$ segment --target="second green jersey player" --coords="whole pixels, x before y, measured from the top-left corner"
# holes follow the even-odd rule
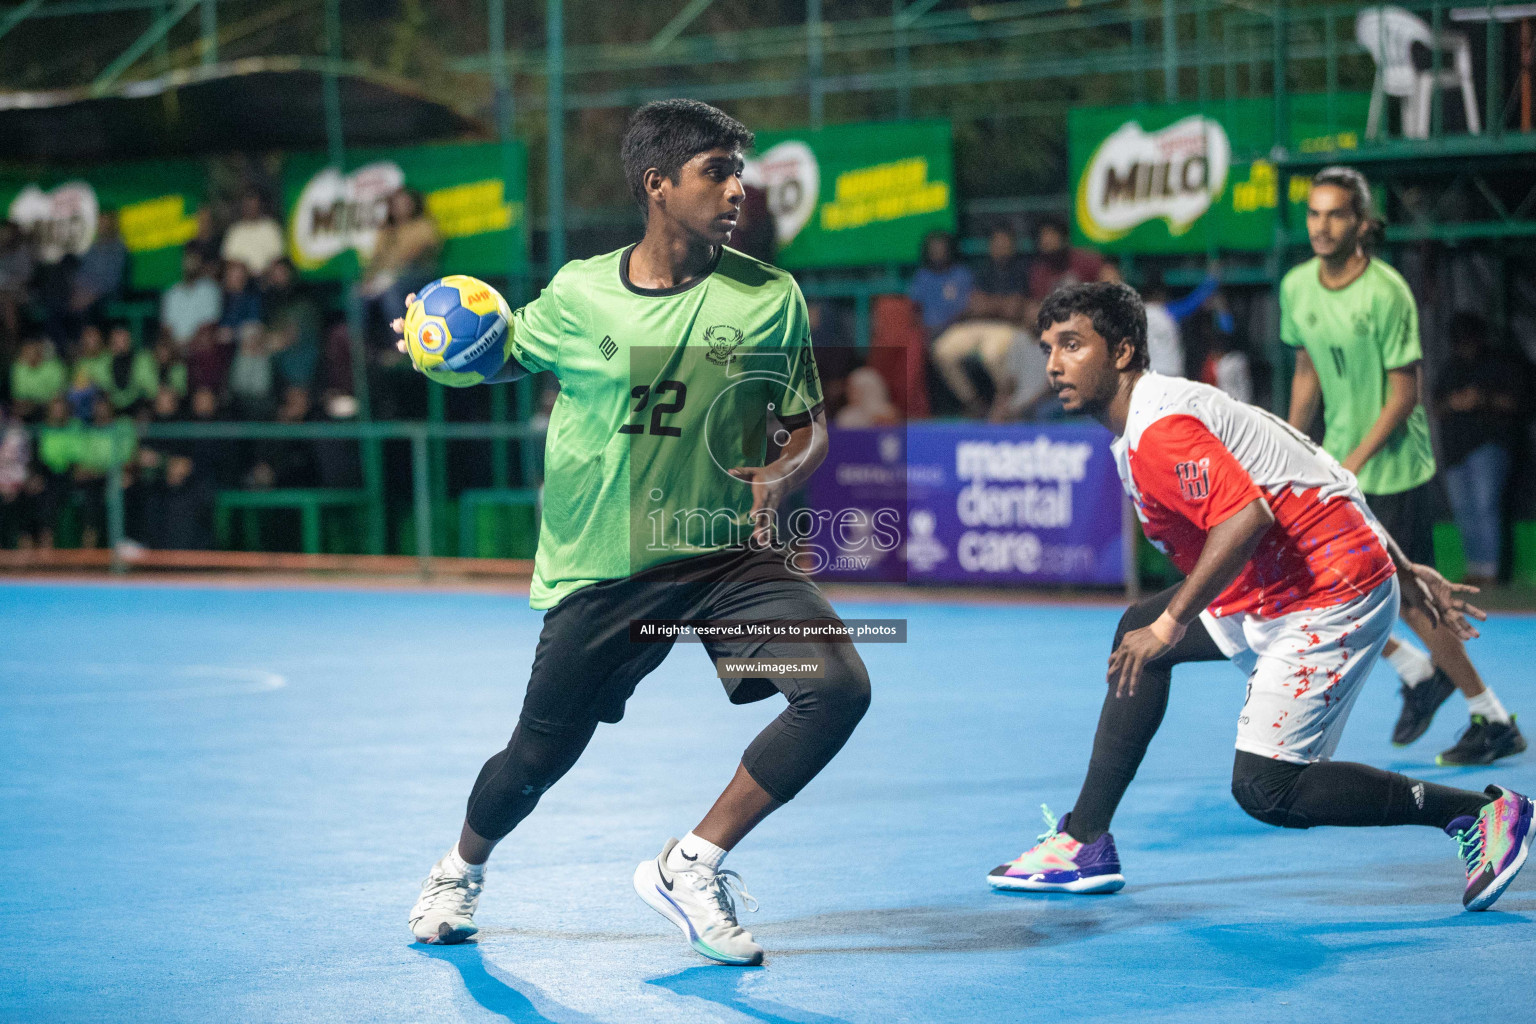
[[[825,459],[828,437],[804,301],[791,276],[726,247],[744,197],[740,176],[753,136],[741,123],[703,102],[673,100],[648,104],[633,115],[622,146],[626,177],[647,218],[644,239],[627,249],[564,266],[538,298],[513,316],[513,359],[498,379],[551,370],[561,383],[547,434],[544,506],[530,605],[546,611],[522,712],[508,745],[486,761],[471,791],[459,840],[432,868],[408,919],[415,938],[426,943],[460,943],[477,932],[473,919],[490,853],[580,756],[600,722],[618,722],[633,690],[669,653],[672,641],[646,642],[631,633],[638,620],[718,619],[840,624],[824,596],[773,541],[775,510]],[[636,868],[633,885],[639,897],[678,927],[695,951],[722,964],[761,963],[763,949],[738,922],[732,890],[745,893],[722,859],[765,816],[796,795],[840,750],[867,709],[871,687],[863,663],[850,643],[799,644],[744,638],[703,641],[711,658],[789,659],[821,663],[816,677],[750,676],[722,680],[733,704],[784,694],[787,707],[748,747],[729,785],[697,827]],[[770,440],[781,454],[768,462]]]
[[[1281,341],[1297,350],[1289,419],[1298,430],[1308,430],[1321,402],[1325,429],[1323,447],[1356,476],[1372,512],[1413,562],[1433,564],[1433,497],[1429,488],[1436,469],[1425,409],[1420,400],[1422,355],[1417,307],[1409,285],[1397,271],[1365,249],[1363,238],[1374,226],[1371,194],[1365,178],[1352,168],[1336,167],[1320,171],[1313,179],[1307,205],[1307,227],[1314,258],[1290,270],[1280,286]],[[1412,645],[1389,639],[1384,654],[1401,679],[1403,707],[1392,737],[1396,745],[1408,745],[1423,735],[1440,705],[1458,688],[1468,700],[1472,721],[1456,745],[1436,757],[1440,764],[1484,764],[1525,750],[1526,744],[1513,720],[1471,663],[1459,638],[1443,628],[1433,628],[1426,617],[1405,610],[1404,618],[1430,650],[1431,658]]]

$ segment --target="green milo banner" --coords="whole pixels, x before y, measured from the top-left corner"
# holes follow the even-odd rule
[[[33,234],[42,262],[55,262],[69,254],[82,255],[95,240],[103,211],[116,213],[120,235],[130,255],[130,284],[134,289],[151,290],[165,288],[180,278],[180,248],[197,233],[197,213],[206,189],[206,173],[197,161],[164,161],[106,166],[72,172],[55,170],[36,176],[9,171],[0,173],[0,201],[9,219]]]
[[[286,162],[283,178],[288,252],[299,273],[311,278],[334,279],[352,276],[372,252],[380,226],[384,223],[388,196],[403,186],[420,191],[444,241],[441,265],[457,273],[497,275],[528,268],[526,147],[516,142],[504,166],[503,148],[498,142],[348,151],[349,169],[335,168],[323,155],[297,154]]]
[[[1074,241],[1111,253],[1162,253],[1201,252],[1214,249],[1263,250],[1273,245],[1275,216],[1281,185],[1276,167],[1265,158],[1272,141],[1273,107],[1270,99],[1242,99],[1227,103],[1079,108],[1069,111],[1068,126]],[[1346,93],[1327,96],[1302,93],[1291,98],[1291,149],[1302,152],[1355,148],[1363,134],[1370,100],[1367,93]],[[1307,179],[1297,175],[1284,184],[1287,200],[1300,210],[1306,199]]]
[[[757,132],[755,150],[748,162],[742,180],[767,191],[778,243],[777,263],[788,269],[804,269],[917,261],[922,237],[933,229],[955,229],[951,129],[947,121],[921,121],[835,126],[816,131]]]

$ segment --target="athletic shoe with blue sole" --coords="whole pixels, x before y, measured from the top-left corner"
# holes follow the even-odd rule
[[[672,870],[666,861],[679,840],[670,839],[657,858],[638,865],[633,878],[634,889],[643,901],[678,927],[694,950],[704,957],[726,965],[753,966],[762,963],[764,950],[737,921],[732,891],[739,893],[748,911],[756,911],[756,901],[746,890],[736,872],[698,863],[684,870]]]
[[[1038,837],[1037,844],[1012,861],[999,865],[986,878],[992,887],[999,890],[1088,894],[1111,893],[1123,888],[1125,881],[1112,836],[1108,832],[1088,844],[1083,844],[1066,833],[1070,813],[1058,822],[1042,804],[1048,831]]]
[[[1532,800],[1510,790],[1490,785],[1485,792],[1494,800],[1484,806],[1478,817],[1462,816],[1453,821],[1444,829],[1458,844],[1466,867],[1467,883],[1463,898],[1464,908],[1470,911],[1483,911],[1495,902],[1513,880],[1527,859],[1533,839],[1536,807]]]

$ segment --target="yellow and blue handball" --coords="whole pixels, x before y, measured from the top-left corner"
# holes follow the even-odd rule
[[[448,275],[425,286],[409,306],[404,322],[404,338],[414,367],[434,381],[453,387],[469,387],[496,376],[510,358],[512,346],[511,312],[504,298],[492,286],[467,275]]]

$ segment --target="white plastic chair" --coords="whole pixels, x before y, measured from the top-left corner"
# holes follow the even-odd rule
[[[1441,31],[1437,36],[1426,22],[1411,12],[1396,6],[1385,5],[1361,10],[1356,19],[1356,41],[1371,54],[1378,68],[1369,110],[1366,138],[1376,138],[1381,131],[1386,95],[1401,100],[1403,136],[1421,139],[1429,137],[1433,90],[1460,88],[1469,134],[1480,134],[1481,128],[1473,82],[1470,43],[1466,35],[1453,31]],[[1437,78],[1433,69],[1421,71],[1414,66],[1412,48],[1415,42],[1450,55],[1449,67],[1443,61]]]

